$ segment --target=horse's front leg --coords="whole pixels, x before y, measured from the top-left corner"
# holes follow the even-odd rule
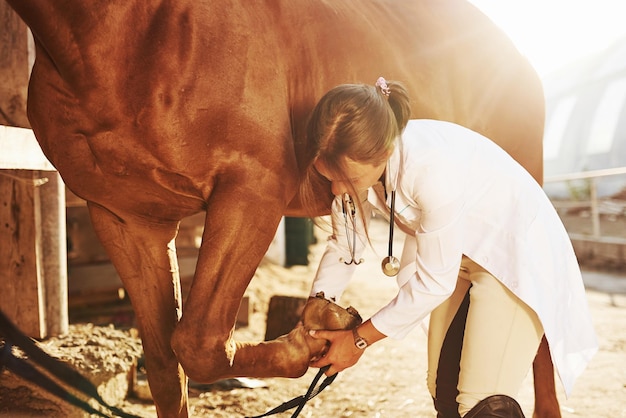
[[[307,339],[311,339],[302,328],[287,337],[268,342],[253,343],[233,341],[232,333],[240,303],[244,293],[255,271],[271,243],[284,208],[286,198],[274,196],[281,187],[278,183],[273,189],[250,182],[239,186],[222,185],[213,190],[207,209],[204,232],[194,279],[186,301],[182,318],[174,333],[172,344],[178,358],[190,378],[200,382],[209,382],[228,377],[240,376],[261,377],[279,376],[286,377],[298,377],[306,372],[310,358]]]
[[[174,242],[179,222],[156,222],[129,216],[119,217],[101,206],[89,204],[90,213],[94,228],[119,274],[130,299],[136,316],[144,350],[148,381],[158,415],[162,417],[188,417],[187,392],[187,379],[170,346],[171,336],[178,320],[181,309],[181,297],[178,267]]]

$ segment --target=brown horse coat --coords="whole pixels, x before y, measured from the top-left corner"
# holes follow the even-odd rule
[[[32,30],[36,44],[36,59],[29,88],[28,116],[46,157],[57,167],[69,189],[87,201],[93,223],[132,300],[143,341],[151,389],[160,416],[187,416],[186,374],[201,382],[232,376],[299,376],[307,369],[309,352],[302,335],[291,342],[240,343],[230,337],[240,301],[284,214],[303,215],[297,196],[304,128],[309,111],[326,90],[347,81],[373,83],[379,75],[403,82],[412,94],[412,117],[450,120],[485,134],[506,149],[540,181],[542,176],[543,93],[537,75],[502,32],[469,3],[459,0],[352,0],[107,1],[56,1],[8,0]],[[204,233],[191,294],[182,309],[174,241],[180,219],[203,210],[207,212]],[[300,358],[283,357],[295,347],[302,349]],[[319,214],[328,212],[328,199],[321,199]]]

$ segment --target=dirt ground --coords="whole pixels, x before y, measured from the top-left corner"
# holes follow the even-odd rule
[[[384,340],[369,348],[356,366],[341,373],[333,384],[309,402],[302,412],[300,417],[435,417],[432,402],[425,385],[426,363],[426,339],[422,329],[416,329],[403,340]],[[563,417],[626,417],[626,300],[626,273],[599,276],[592,272],[585,272],[585,276],[602,278],[593,283],[605,283],[595,289],[588,287],[587,295],[600,343],[600,350],[576,385],[571,398],[565,399],[561,386],[557,386]],[[259,415],[290,399],[305,393],[317,370],[312,369],[300,379],[285,379],[279,378],[230,381],[208,386],[193,385],[190,389],[190,412],[193,417],[241,417]],[[238,340],[263,340],[265,332],[265,322],[269,300],[273,295],[306,296],[318,262],[324,248],[325,232],[317,230],[318,243],[311,246],[310,265],[284,268],[265,261],[259,268],[248,290],[251,306],[250,325],[236,330]],[[365,319],[392,298],[396,290],[395,281],[383,275],[379,268],[380,261],[387,251],[387,224],[379,220],[373,220],[374,249],[365,254],[365,262],[358,270],[353,281],[340,302],[342,306],[353,305]],[[144,417],[157,416],[152,403],[129,397],[120,407],[127,412]],[[532,374],[530,372],[518,397],[526,415],[531,418],[533,405]],[[400,254],[402,238],[400,233],[396,233],[394,253]],[[74,333],[92,332],[89,327],[74,328]],[[273,416],[280,417],[291,416],[292,411]],[[107,334],[100,337],[110,342],[112,336]],[[84,335],[72,335],[71,338],[82,339]],[[93,339],[98,337],[91,333],[92,344],[98,344]],[[117,349],[112,355],[124,355]]]

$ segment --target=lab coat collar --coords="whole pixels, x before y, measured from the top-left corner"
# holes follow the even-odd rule
[[[401,153],[402,147],[401,136],[398,136],[395,141],[394,149],[387,163],[387,166],[385,172],[385,187],[387,191],[387,201],[390,202],[390,192],[396,190],[398,183],[400,173]]]

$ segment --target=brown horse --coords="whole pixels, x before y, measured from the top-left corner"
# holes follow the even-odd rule
[[[302,138],[308,113],[325,91],[342,82],[373,82],[379,75],[405,83],[412,96],[412,117],[448,120],[467,126],[495,140],[541,181],[544,105],[541,85],[535,72],[502,32],[472,5],[462,0],[369,0],[365,1],[249,0],[127,0],[61,1],[7,0],[35,34],[36,57],[29,88],[28,117],[45,154],[58,169],[69,189],[87,201],[93,224],[132,300],[143,342],[151,389],[160,417],[187,416],[186,373],[195,380],[207,382],[230,376],[301,376],[306,370],[311,353],[303,336],[263,343],[234,342],[231,334],[242,295],[272,239],[282,215],[309,216],[300,207],[297,192],[302,161]],[[205,227],[193,284],[183,311],[174,241],[181,218],[206,210]],[[537,398],[536,413],[542,416],[544,408],[559,417],[549,353],[544,343],[540,393],[550,396]],[[329,212],[329,190],[323,190],[318,216]]]

